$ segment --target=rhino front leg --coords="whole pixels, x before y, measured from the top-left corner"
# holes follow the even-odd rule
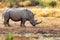
[[[20,25],[21,27],[22,25],[22,20]]]
[[[26,19],[22,19],[21,22],[20,26],[25,27],[27,27],[25,25]]]

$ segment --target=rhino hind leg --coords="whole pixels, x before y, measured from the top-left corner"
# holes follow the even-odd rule
[[[25,24],[26,20],[24,19],[22,19],[21,22],[20,26],[25,27],[26,27]]]
[[[5,18],[4,21],[4,25],[6,26],[10,26],[9,22],[9,18]]]

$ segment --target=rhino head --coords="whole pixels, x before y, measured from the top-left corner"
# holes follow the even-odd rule
[[[28,11],[29,17],[28,15],[30,23],[34,26],[41,23],[42,22],[37,22],[37,20],[34,20],[34,16],[37,15],[32,13],[33,12]]]
[[[37,21],[36,19],[35,21],[33,16],[30,20],[30,23],[34,26],[41,23],[43,21],[37,22]]]
[[[36,25],[41,23],[43,21],[37,22],[37,20],[30,22],[33,26],[37,26]]]

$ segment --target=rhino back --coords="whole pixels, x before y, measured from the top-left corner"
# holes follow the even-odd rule
[[[14,20],[20,20],[22,18],[28,19],[28,15],[25,10],[19,10],[15,9],[17,10],[12,10],[8,11],[10,12],[10,17]]]

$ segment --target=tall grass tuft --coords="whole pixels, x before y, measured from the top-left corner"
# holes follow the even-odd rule
[[[13,34],[9,34],[7,35],[6,36],[6,40],[13,40]]]

